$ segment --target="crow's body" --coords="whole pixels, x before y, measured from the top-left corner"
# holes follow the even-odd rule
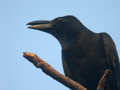
[[[112,70],[112,74],[111,78],[109,78],[107,85],[105,88],[105,90],[120,90],[120,77],[119,79],[120,72],[120,68],[117,52],[114,44],[112,40],[108,34],[104,33],[95,33],[86,28],[82,23],[78,21],[75,17],[71,16],[63,16],[65,17],[60,17],[55,19],[50,22],[51,21],[40,21],[27,23],[30,25],[33,25],[28,28],[39,29],[43,31],[51,34],[56,37],[59,41],[62,47],[62,58],[64,70],[65,74],[71,78],[84,86],[89,90],[96,90],[96,89],[98,82],[106,69],[108,69]]]

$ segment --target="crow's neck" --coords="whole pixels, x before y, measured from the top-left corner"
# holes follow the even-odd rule
[[[63,49],[70,45],[75,44],[77,44],[77,41],[81,39],[87,35],[87,37],[88,37],[94,33],[87,29],[83,29],[79,30],[75,30],[77,31],[73,30],[69,31],[71,30],[66,30],[70,32],[63,32],[57,33],[55,37],[57,38],[61,45]]]

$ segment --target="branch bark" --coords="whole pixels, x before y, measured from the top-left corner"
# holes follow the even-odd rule
[[[44,73],[45,73],[56,80],[69,88],[73,90],[87,90],[85,87],[74,81],[68,77],[66,77],[62,74],[57,71],[51,66],[45,62],[45,61],[41,59],[36,55],[32,53],[28,52],[24,52],[23,56],[36,66],[37,68],[41,68]]]
[[[35,67],[43,69],[42,70],[42,71],[57,81],[61,83],[69,88],[73,90],[86,90],[88,89],[78,83],[74,81],[68,77],[67,77],[60,73],[51,66],[46,62],[40,58],[36,55],[32,53],[28,52],[24,52],[23,55],[26,59],[35,65]],[[105,89],[106,82],[109,76],[110,74],[111,76],[112,71],[110,69],[106,69],[103,75],[99,81],[97,86],[97,90],[105,90],[104,87]]]
[[[99,81],[98,83],[97,90],[105,90],[105,87],[107,79],[108,79],[112,72],[110,69],[106,69],[103,75]]]

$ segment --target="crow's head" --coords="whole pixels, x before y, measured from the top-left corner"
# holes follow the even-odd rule
[[[76,17],[68,15],[68,16],[59,17],[54,19],[50,21],[46,20],[33,21],[28,23],[27,25],[29,25],[28,28],[38,30],[49,33],[56,37],[58,39],[67,39],[67,37],[73,37],[73,34],[79,31],[80,31],[80,29],[84,27]]]
[[[50,21],[45,20],[33,21],[28,23],[27,25],[31,25],[27,28],[34,29],[46,32],[51,33],[51,34],[57,32],[55,33],[63,31],[66,32],[67,31],[68,32],[73,29],[75,30],[79,25],[80,23],[78,19],[73,16],[68,15],[70,16],[59,17],[54,19]]]

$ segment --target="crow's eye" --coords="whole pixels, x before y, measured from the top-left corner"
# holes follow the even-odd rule
[[[63,19],[59,19],[59,22],[64,23],[66,21]]]
[[[61,18],[59,18],[58,21],[61,22],[64,20]]]
[[[62,20],[60,21],[63,23],[66,21]]]
[[[63,18],[59,18],[55,19],[55,21],[60,22],[65,22]]]
[[[56,26],[57,25],[65,24],[66,20],[65,20],[62,18],[57,18],[53,20],[53,22]],[[54,23],[54,22],[55,22],[56,23]]]

